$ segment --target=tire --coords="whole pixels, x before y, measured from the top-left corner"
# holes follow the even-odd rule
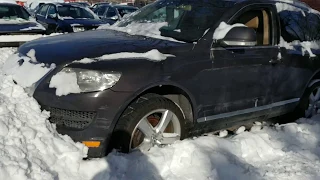
[[[296,111],[295,110],[297,118],[298,117],[311,118],[316,115],[320,113],[320,82],[317,82],[307,89],[300,101],[299,105]],[[312,95],[313,95],[315,99],[311,100]],[[311,114],[310,112],[311,109]]]
[[[185,122],[184,117],[179,107],[174,103],[170,100],[161,96],[156,95],[152,94],[147,94],[147,95],[139,97],[136,101],[129,105],[120,118],[117,123],[112,135],[111,140],[111,147],[123,153],[128,153],[135,150],[146,151],[150,149],[154,145],[164,145],[171,144],[171,140],[174,141],[182,139],[185,137]],[[172,134],[172,138],[165,137],[167,134],[162,133],[168,131]],[[163,117],[170,117],[172,113],[172,118],[166,127],[164,122],[168,122],[168,118]],[[167,118],[167,121],[163,120]],[[163,124],[165,125],[161,126]]]

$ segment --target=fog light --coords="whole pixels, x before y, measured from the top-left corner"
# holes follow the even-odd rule
[[[96,148],[100,146],[100,141],[82,141],[82,142],[85,146],[90,147],[88,148],[95,147]]]
[[[73,27],[73,32],[80,32],[85,30],[84,27]]]

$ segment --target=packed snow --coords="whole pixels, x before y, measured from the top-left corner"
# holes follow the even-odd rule
[[[231,25],[224,23],[226,22],[221,22],[217,28],[215,30],[213,35],[213,39],[217,40],[222,39],[223,39],[232,28],[237,27],[247,27],[243,24],[238,23]]]
[[[56,88],[56,95],[58,96],[67,95],[71,93],[79,93],[82,91],[77,83],[77,76],[75,72],[70,73],[64,72],[60,72],[58,73],[52,77],[49,86],[51,88]]]
[[[125,52],[110,54],[104,55],[100,57],[92,59],[88,58],[85,58],[81,60],[75,61],[73,62],[76,63],[81,63],[85,64],[94,62],[98,61],[111,60],[127,58],[128,59],[142,58],[147,59],[153,61],[162,61],[168,58],[169,57],[175,57],[174,55],[168,54],[163,54],[156,49],[153,49],[149,51],[144,53]]]
[[[27,53],[30,57],[25,56],[21,57],[17,54],[14,54],[10,56],[4,65],[2,69],[1,67],[2,73],[12,76],[12,79],[24,88],[29,87],[30,87],[42,78],[42,77],[55,68],[55,64],[50,64],[50,65],[42,63],[37,63],[36,60],[36,52],[33,50],[31,50]]]

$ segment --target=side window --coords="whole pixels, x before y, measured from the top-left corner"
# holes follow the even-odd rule
[[[264,9],[260,10],[250,10],[243,13],[238,16],[232,23],[233,24],[240,23],[245,25],[250,28],[254,29],[256,31],[257,39],[257,46],[270,45],[271,45],[272,39],[271,31],[272,27],[271,23],[272,21],[269,10],[268,9]]]
[[[51,5],[52,6],[49,6],[48,12],[48,16],[51,15],[52,16],[56,15],[56,11],[55,7]]]
[[[305,31],[306,31],[305,27],[307,27],[307,22],[305,16],[304,17],[305,13],[301,10],[290,11],[288,10],[284,10],[279,13],[281,29],[281,35],[284,40],[288,42],[291,42],[296,40],[300,41],[304,41],[307,39],[305,35]],[[292,7],[296,9],[298,8]]]
[[[97,7],[96,14],[99,16],[103,16],[106,10],[106,7],[99,7],[98,9]]]
[[[46,15],[48,7],[48,5],[42,5],[42,6],[39,11],[39,14],[43,16],[47,16]]]
[[[306,36],[306,40],[311,41],[315,41],[320,40],[320,18],[318,14],[311,13],[307,13],[306,11],[306,18],[307,26],[304,27],[305,34]]]
[[[108,10],[106,16],[107,17],[112,17],[117,15],[115,9],[113,8],[108,8]]]

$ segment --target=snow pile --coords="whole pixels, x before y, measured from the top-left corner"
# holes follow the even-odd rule
[[[27,57],[25,56],[21,57],[17,54],[14,54],[8,58],[2,69],[3,72],[8,75],[11,75],[14,81],[15,81],[21,86],[25,88],[25,87],[29,87],[31,86],[39,80],[45,75],[49,72],[55,68],[55,64],[50,64],[50,65],[42,63],[38,63],[36,60],[36,55],[34,50],[30,50],[27,54],[31,57]]]
[[[194,179],[207,179],[212,180],[219,179],[232,180],[236,179],[239,180],[278,179],[285,180],[320,179],[320,153],[318,144],[320,143],[320,117],[310,120],[303,119],[295,123],[283,125],[277,125],[274,127],[265,127],[261,130],[261,124],[257,123],[252,127],[250,132],[245,131],[240,134],[230,138],[221,138],[211,135],[204,137],[194,138],[194,140],[185,140],[164,148],[159,148],[155,147],[145,154],[137,152],[127,155],[119,154],[114,152],[104,159],[87,161],[82,164],[81,169],[88,169],[87,176],[91,179],[130,179],[134,180],[145,179],[179,179],[183,180]]]
[[[161,36],[161,33],[159,29],[162,27],[168,26],[168,23],[166,22],[153,23],[149,22],[143,23],[133,22],[123,27],[118,26],[118,25],[123,22],[121,21],[118,22],[110,26],[109,24],[103,25],[98,27],[97,29],[109,29],[127,33],[131,35],[139,35],[144,36],[161,39],[179,42],[181,42],[169,37],[167,37]]]
[[[59,135],[55,130],[55,126],[49,123],[47,119],[50,113],[45,111],[41,112],[40,107],[36,101],[25,93],[22,87],[14,84],[11,76],[5,76],[0,71],[0,78],[1,82],[0,89],[0,173],[0,180],[19,180],[30,179],[37,180],[43,179],[47,180],[64,179],[84,179],[82,174],[79,173],[79,169],[82,162],[82,158],[86,156],[87,149],[83,144],[73,142],[70,137]],[[0,49],[1,65],[5,59],[3,57],[13,52],[13,49]]]
[[[49,86],[51,88],[56,88],[56,95],[58,96],[67,95],[71,93],[79,93],[82,91],[77,83],[77,76],[75,72],[69,72],[71,73],[64,72],[60,72],[58,73],[52,77]]]
[[[104,55],[95,59],[85,58],[81,60],[74,61],[74,63],[81,63],[86,64],[98,61],[110,60],[121,59],[133,59],[140,58],[147,59],[153,61],[162,61],[166,59],[168,58],[166,57],[175,57],[174,55],[168,54],[163,54],[156,49],[153,49],[149,51],[144,53],[126,52],[117,53]]]
[[[224,22],[221,22],[217,28],[216,28],[214,33],[213,35],[213,39],[217,40],[222,39],[223,39],[230,30],[235,27],[247,27],[243,24],[238,23],[231,25],[229,25]]]

